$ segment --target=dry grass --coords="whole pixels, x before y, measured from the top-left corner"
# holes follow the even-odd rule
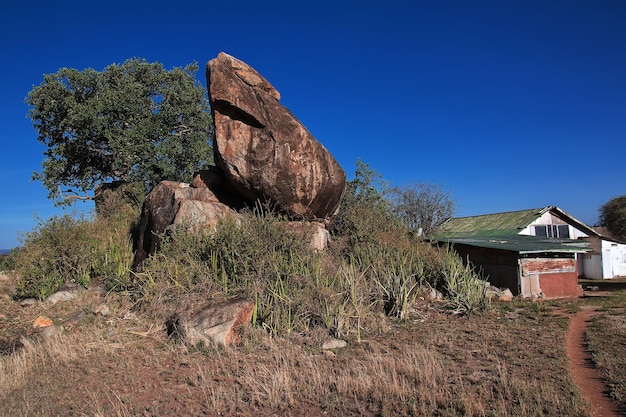
[[[452,317],[435,305],[421,303],[409,312],[409,320],[399,321],[380,316],[377,323],[364,328],[359,341],[354,335],[348,339],[349,346],[331,353],[321,351],[321,342],[329,335],[322,328],[303,334],[294,333],[288,338],[271,336],[260,327],[245,330],[242,344],[236,347],[191,349],[168,340],[161,326],[139,312],[132,312],[123,295],[102,295],[86,292],[74,300],[54,306],[15,307],[16,302],[4,297],[0,301],[1,311],[12,312],[1,324],[9,330],[2,335],[20,336],[29,333],[32,320],[43,312],[57,323],[67,325],[64,334],[50,338],[28,336],[20,349],[0,356],[0,416],[94,415],[99,416],[239,415],[243,416],[296,415],[365,416],[407,415],[424,416],[537,416],[546,415],[588,416],[587,409],[568,376],[565,349],[567,318],[554,314],[552,306],[521,303],[499,305],[492,310],[462,318]],[[79,314],[102,302],[109,304],[114,312],[108,317]]]
[[[587,332],[587,342],[592,354],[592,358],[609,387],[609,396],[614,399],[622,409],[626,411],[626,294],[626,290],[612,291],[611,296],[596,300],[602,304],[602,312],[593,318]]]

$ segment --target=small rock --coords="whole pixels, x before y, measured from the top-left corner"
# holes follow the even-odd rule
[[[67,291],[58,291],[48,297],[45,301],[50,304],[56,304],[57,302],[64,301],[68,301],[77,296],[75,292]]]
[[[52,337],[63,333],[64,329],[63,326],[59,326],[53,325],[54,326],[50,326],[43,328],[39,334],[46,337]]]
[[[93,309],[92,312],[96,315],[106,316],[110,314],[110,308],[105,304],[101,304]]]
[[[60,301],[67,301],[73,298],[80,292],[84,290],[84,287],[75,283],[70,282],[62,284],[58,291],[51,295],[45,301],[50,304],[55,304]]]
[[[345,348],[343,347],[347,346],[347,342],[343,340],[339,339],[336,339],[332,338],[334,339],[329,339],[323,342],[322,347],[323,350],[331,350],[341,348]]]
[[[443,299],[443,295],[439,290],[432,288],[429,291],[428,295],[428,299],[431,301],[442,301]]]
[[[58,290],[58,291],[77,292],[83,291],[84,287],[80,285],[73,282],[65,282]]]
[[[238,299],[221,303],[211,304],[203,308],[188,318],[181,315],[176,315],[170,318],[166,324],[168,335],[176,337],[188,344],[193,346],[201,343],[206,344],[213,343],[224,346],[240,342],[239,328],[248,325],[253,315],[254,303],[248,300]]]
[[[513,295],[510,289],[506,288],[502,289],[498,297],[499,300],[502,301],[512,301],[513,299]]]
[[[28,307],[36,304],[37,302],[38,301],[34,298],[27,298],[20,301],[20,306],[23,307]]]
[[[105,287],[97,285],[93,285],[95,286],[88,287],[88,290],[98,295],[102,295],[106,294],[106,290]]]
[[[49,327],[54,325],[54,322],[49,318],[45,316],[38,316],[35,320],[32,326],[34,330],[40,330],[44,328]]]

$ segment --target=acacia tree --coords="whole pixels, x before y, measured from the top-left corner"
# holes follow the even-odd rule
[[[599,224],[602,226],[606,227],[611,234],[616,238],[622,240],[626,240],[626,195],[613,198],[600,207]]]
[[[147,189],[164,179],[175,180],[188,180],[193,172],[212,162],[211,142],[212,126],[206,89],[196,81],[197,62],[182,68],[166,69],[159,63],[150,63],[140,59],[129,59],[120,65],[112,64],[100,72],[93,69],[78,70],[71,68],[62,68],[57,73],[44,75],[44,81],[29,92],[25,101],[30,107],[28,114],[38,135],[38,140],[47,146],[41,172],[33,173],[33,179],[40,180],[49,191],[49,198],[57,200],[57,204],[68,204],[77,198],[91,199],[89,192],[104,183],[140,183]]]
[[[381,175],[360,159],[357,159],[354,180],[348,181],[346,192],[342,201],[339,213],[332,225],[331,232],[337,237],[342,236],[347,237],[352,245],[356,245],[376,242],[379,236],[399,226],[396,217],[392,212],[390,203],[387,197],[390,185]]]
[[[420,228],[422,236],[431,236],[435,231],[437,227],[454,214],[456,207],[455,201],[451,199],[449,192],[445,192],[441,187],[435,184],[417,183],[413,183],[403,187],[394,187],[391,191],[393,202],[393,209],[396,214],[404,225],[411,230],[420,234]]]

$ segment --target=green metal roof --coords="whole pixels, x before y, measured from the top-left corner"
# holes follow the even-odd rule
[[[552,205],[548,207],[506,212],[475,216],[451,218],[442,224],[438,232],[438,236],[442,237],[459,236],[485,236],[508,235],[516,235],[531,223],[545,213],[554,208]]]
[[[511,235],[471,236],[462,236],[442,238],[436,239],[441,242],[456,244],[463,244],[472,246],[518,252],[522,254],[527,253],[578,253],[592,251],[587,241],[568,239],[559,239],[513,234]]]
[[[463,244],[480,247],[525,253],[542,253],[551,252],[568,253],[587,252],[591,250],[588,242],[580,240],[566,239],[520,235],[519,233],[544,214],[551,211],[559,217],[566,219],[588,233],[594,233],[590,228],[572,217],[555,206],[546,206],[548,207],[473,216],[447,219],[441,226],[435,239],[441,242],[457,244]]]

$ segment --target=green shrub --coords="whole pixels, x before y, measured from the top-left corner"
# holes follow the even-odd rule
[[[45,221],[41,220],[33,230],[22,237],[22,246],[10,254],[11,267],[18,275],[16,296],[21,298],[26,297],[36,297],[42,299],[54,292],[65,282],[73,282],[86,286],[95,280],[103,282],[109,289],[115,288],[123,289],[127,287],[130,279],[133,252],[131,238],[131,230],[137,219],[138,210],[127,204],[119,204],[118,200],[112,200],[101,206],[107,215],[98,215],[94,220],[84,216],[74,217],[69,215],[55,216]]]
[[[74,218],[68,215],[52,217],[46,221],[40,221],[33,231],[26,234],[22,239],[22,247],[12,255],[15,269],[18,274],[17,297],[36,297],[42,299],[54,292],[65,282],[75,282],[82,285],[88,285],[91,279],[91,270],[92,260],[97,248],[97,243],[91,235],[92,223],[84,218]]]

